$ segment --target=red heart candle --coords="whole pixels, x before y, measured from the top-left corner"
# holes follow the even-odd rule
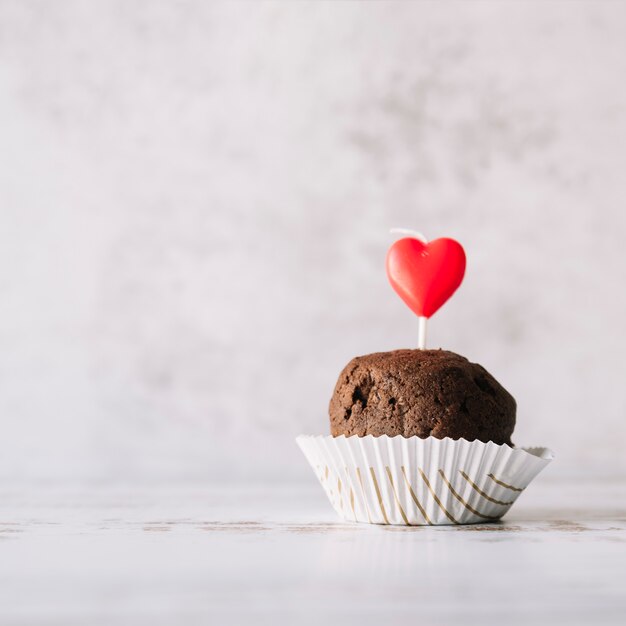
[[[397,240],[389,249],[386,261],[387,275],[393,288],[412,311],[421,318],[430,318],[451,296],[461,284],[466,266],[466,258],[463,248],[457,241],[447,238],[442,238],[427,242],[410,237]]]

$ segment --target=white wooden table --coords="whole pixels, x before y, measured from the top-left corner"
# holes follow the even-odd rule
[[[223,489],[209,487],[110,489],[6,488],[0,490],[0,625],[43,624],[94,626],[101,624],[329,624],[524,624],[626,624],[626,481],[596,480],[557,481],[541,475],[501,524],[462,527],[410,528],[343,524],[336,518],[318,484]]]

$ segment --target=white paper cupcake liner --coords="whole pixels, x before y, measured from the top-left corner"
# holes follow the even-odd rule
[[[309,436],[303,435],[295,439],[315,472],[336,512],[347,521],[381,524],[420,525],[469,524],[498,520],[504,515],[532,480],[553,458],[552,452],[545,448],[514,448],[489,442],[430,438],[374,436],[356,437]]]

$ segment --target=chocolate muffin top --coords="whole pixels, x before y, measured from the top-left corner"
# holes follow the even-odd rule
[[[511,445],[511,436],[515,425],[516,403],[513,397],[482,367],[453,352],[441,350],[410,350],[406,349],[372,354],[354,358],[341,372],[330,402],[329,411],[332,435],[416,436],[488,441]]]

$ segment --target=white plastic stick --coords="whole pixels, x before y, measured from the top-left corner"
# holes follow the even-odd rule
[[[418,320],[418,348],[424,350],[426,345],[426,326],[427,318],[419,315]]]

